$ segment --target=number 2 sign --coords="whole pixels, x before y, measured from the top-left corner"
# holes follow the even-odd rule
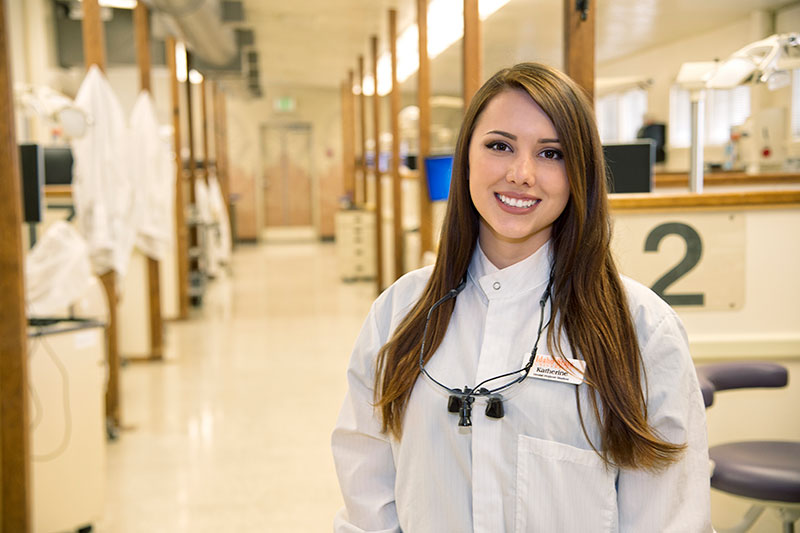
[[[743,214],[722,212],[678,214],[674,213],[642,214],[616,212],[614,218],[614,231],[612,245],[621,272],[648,286],[673,307],[719,310],[740,308],[744,304],[745,281],[745,228]]]

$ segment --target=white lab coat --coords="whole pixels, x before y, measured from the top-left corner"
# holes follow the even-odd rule
[[[147,256],[157,260],[163,260],[172,248],[174,221],[174,200],[176,177],[174,162],[166,142],[161,135],[154,103],[148,91],[141,91],[132,110],[130,123],[131,137],[131,169],[132,179],[137,188],[141,189],[141,203],[138,214],[136,246]]]
[[[26,311],[28,316],[41,317],[63,316],[67,314],[67,308],[83,296],[90,287],[92,272],[87,243],[73,226],[64,221],[56,221],[50,225],[25,258],[25,279]]]
[[[124,278],[138,231],[138,213],[141,188],[132,186],[129,159],[129,132],[122,109],[102,71],[95,65],[91,65],[74,101],[87,114],[90,122],[86,136],[73,141],[74,165],[74,177],[72,191],[76,212],[76,224],[80,233],[87,241],[94,271],[99,275],[113,269]]]
[[[214,254],[215,259],[219,265],[227,265],[230,261],[232,244],[229,218],[227,206],[217,177],[214,172],[210,172],[208,181],[209,205],[210,212],[213,222],[216,226],[213,242],[215,247]]]
[[[577,412],[574,385],[529,378],[504,393],[505,418],[496,420],[484,415],[485,401],[477,400],[473,407],[471,430],[457,427],[458,415],[447,412],[447,394],[424,378],[418,379],[406,409],[403,438],[399,441],[382,434],[373,407],[373,380],[376,354],[420,295],[432,269],[427,267],[405,275],[375,301],[356,343],[347,372],[349,388],[331,441],[345,507],[336,515],[334,529],[338,532],[543,532],[711,532],[708,460],[704,407],[683,328],[675,312],[647,288],[629,279],[623,280],[642,353],[647,380],[646,395],[650,422],[666,440],[689,444],[683,458],[660,474],[624,469],[606,469],[585,438]],[[549,243],[526,260],[498,271],[477,247],[469,269],[468,283],[457,299],[446,337],[426,368],[434,378],[452,388],[473,386],[484,379],[522,368],[535,341],[539,320],[539,302],[549,278]],[[580,385],[584,418],[590,439],[599,446],[599,429],[589,406],[586,385]],[[547,349],[545,330],[538,353],[553,353]],[[571,357],[566,343],[562,343],[566,356]],[[551,310],[547,303],[545,323]]]

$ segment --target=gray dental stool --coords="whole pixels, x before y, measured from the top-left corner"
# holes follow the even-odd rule
[[[794,533],[794,522],[800,518],[800,441],[742,441],[711,446],[708,453],[713,464],[711,486],[718,490],[755,501],[741,522],[732,528],[718,529],[718,533],[744,533],[751,527],[767,507],[775,508],[780,514],[783,524],[783,533]],[[786,386],[788,379],[787,369],[778,364],[762,362],[733,362],[697,366],[697,372],[706,408],[712,405],[715,392],[733,389],[756,388],[777,388]]]

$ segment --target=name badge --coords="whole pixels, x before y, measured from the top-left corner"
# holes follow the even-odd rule
[[[552,355],[538,354],[535,359],[529,375],[536,378],[546,380],[573,384],[578,385],[583,383],[586,364],[584,360],[560,358],[557,361]]]

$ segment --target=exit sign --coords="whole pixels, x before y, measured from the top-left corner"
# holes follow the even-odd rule
[[[273,103],[273,107],[275,111],[280,112],[290,112],[294,111],[296,106],[296,102],[294,98],[290,97],[281,97],[275,99]]]

